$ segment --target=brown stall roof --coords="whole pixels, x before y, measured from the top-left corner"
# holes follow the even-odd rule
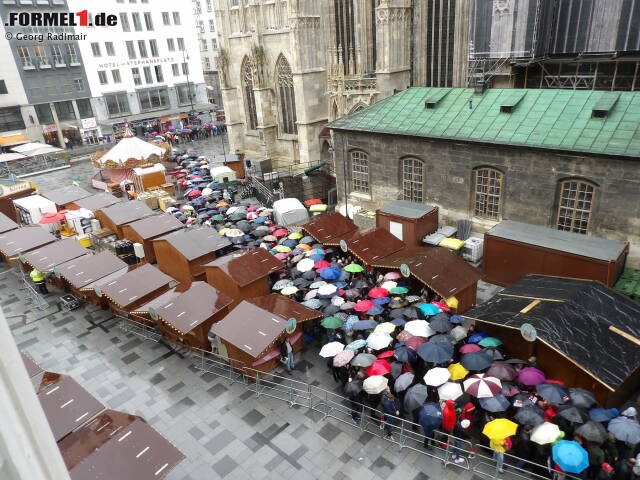
[[[56,441],[58,441],[92,418],[104,409],[104,405],[69,376],[59,375],[57,381],[51,383],[37,394],[39,400]]]
[[[109,282],[100,285],[103,294],[113,302],[119,306],[125,308],[146,296],[167,285],[174,279],[150,264],[145,264]]]
[[[186,334],[232,303],[233,299],[224,293],[219,291],[205,282],[193,282],[189,289],[181,293],[168,303],[156,309],[158,314],[161,319],[172,326],[182,334]]]
[[[103,192],[73,202],[77,206],[91,211],[95,211],[101,209],[120,203],[121,200],[109,193]]]
[[[447,298],[466,288],[482,278],[482,273],[464,260],[442,247],[412,247],[406,248],[373,263],[373,267],[398,268],[403,264],[407,264],[410,269],[411,275],[443,297]]]
[[[361,231],[359,235],[352,237],[346,241],[349,251],[361,260],[368,265],[373,265],[385,257],[406,248],[405,243],[400,240],[384,228],[377,228],[369,230]]]
[[[28,355],[23,352],[20,352],[29,377],[33,377],[38,374],[43,372],[43,369]]]
[[[357,238],[362,235],[361,230],[357,229],[332,238],[326,241],[322,242],[325,246],[338,246],[342,240],[348,241],[353,238]],[[364,229],[364,231],[369,231],[372,229]]]
[[[210,227],[194,228],[184,229],[159,238],[154,239],[153,241],[166,241],[170,244],[188,260],[191,261],[210,253],[215,252],[231,245],[231,243],[226,237],[222,236],[214,229]]]
[[[98,448],[69,472],[72,480],[121,479],[131,479],[140,480],[165,478],[172,469],[186,457],[159,433],[141,419],[137,419],[114,434],[111,439]]]
[[[74,287],[78,289],[82,288],[123,269],[125,273],[129,266],[110,251],[104,251],[94,255],[87,255],[70,261],[55,267],[55,272],[60,274],[64,278]]]
[[[10,218],[3,213],[0,213],[0,233],[2,233],[19,228],[19,225]]]
[[[272,293],[263,296],[251,298],[248,301],[261,308],[286,319],[293,318],[299,323],[317,318],[322,317],[322,313],[317,310],[309,308],[285,296],[278,294]]]
[[[68,238],[43,246],[24,255],[23,261],[42,272],[49,272],[56,266],[90,253],[89,250],[81,246],[75,238]]]
[[[7,257],[16,256],[53,242],[57,239],[43,227],[36,225],[31,225],[2,233],[0,236],[0,251]]]
[[[99,448],[111,440],[113,436],[120,430],[127,427],[140,417],[137,416],[113,410],[105,410],[89,422],[73,432],[58,442],[59,449],[68,470],[73,468]]]
[[[166,214],[154,215],[131,223],[127,226],[132,229],[142,238],[146,240],[154,238],[158,236],[167,234],[184,228],[184,224],[172,215],[164,213]]]
[[[221,269],[241,287],[245,286],[278,270],[284,268],[284,264],[263,248],[254,248],[240,252],[226,255],[204,265],[204,267],[216,267]]]
[[[70,185],[48,191],[39,194],[53,202],[57,205],[62,206],[90,196],[91,196],[91,193],[75,185]]]
[[[117,226],[133,222],[140,219],[154,214],[155,212],[144,203],[137,200],[119,203],[100,210]]]
[[[301,227],[311,236],[321,243],[324,243],[331,239],[338,237],[358,229],[357,225],[353,221],[338,213],[328,213],[310,217],[306,220],[297,224],[297,226]]]
[[[175,298],[181,293],[180,289],[182,284],[172,288],[139,307],[131,313],[138,314],[148,313],[150,308],[157,309],[164,305],[165,305]]]

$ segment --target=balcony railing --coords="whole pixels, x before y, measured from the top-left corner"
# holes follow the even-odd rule
[[[80,56],[75,54],[71,54],[68,56],[69,60],[69,65],[72,66],[77,66],[81,65],[80,58]]]
[[[22,58],[23,69],[26,70],[33,70],[36,68],[34,63],[32,59],[30,58]]]

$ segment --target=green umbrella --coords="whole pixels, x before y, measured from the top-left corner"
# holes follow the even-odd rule
[[[352,273],[359,273],[364,271],[364,269],[361,265],[353,263],[351,263],[344,268],[345,271]]]
[[[492,337],[486,337],[479,342],[477,343],[481,346],[487,348],[494,348],[499,346],[503,344],[502,343],[498,338]]]
[[[395,287],[388,291],[392,294],[404,294],[408,293],[408,289],[405,287]]]
[[[325,328],[329,329],[333,329],[342,328],[343,324],[343,322],[340,318],[334,317],[326,317],[321,321],[321,325]]]
[[[217,221],[223,221],[225,217],[223,215],[219,214],[212,216],[211,218],[212,220]]]

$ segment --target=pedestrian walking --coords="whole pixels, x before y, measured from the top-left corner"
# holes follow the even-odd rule
[[[385,431],[386,435],[389,440],[393,441],[394,439],[392,435],[393,425],[395,425],[395,419],[392,417],[394,416],[398,417],[400,415],[398,403],[396,399],[388,387],[382,392],[382,403],[384,415],[384,422]]]

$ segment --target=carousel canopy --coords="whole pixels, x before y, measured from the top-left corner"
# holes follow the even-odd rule
[[[137,137],[128,128],[124,136],[116,145],[106,152],[98,152],[94,157],[94,164],[101,168],[109,168],[138,167],[150,163],[154,163],[160,161],[166,152],[165,147],[147,142]]]

